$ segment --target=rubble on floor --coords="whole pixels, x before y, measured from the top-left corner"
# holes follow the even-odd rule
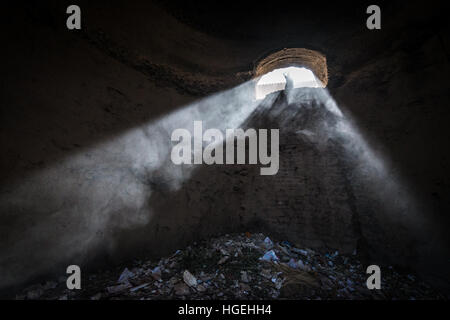
[[[262,234],[246,234],[227,235],[192,245],[158,261],[136,261],[131,265],[117,269],[90,275],[83,275],[81,290],[67,290],[66,285],[66,277],[60,277],[59,281],[52,281],[30,287],[15,297],[19,299],[88,299],[94,300],[109,299],[274,299],[433,299],[446,298],[411,274],[400,274],[391,267],[382,269],[381,290],[369,290],[366,285],[367,278],[366,267],[359,262],[355,253],[351,255],[342,255],[337,252],[322,253],[306,248],[299,248],[287,241],[276,242]]]

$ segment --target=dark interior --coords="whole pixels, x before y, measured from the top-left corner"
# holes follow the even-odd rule
[[[382,1],[382,30],[368,30],[365,24],[368,1],[334,1],[326,4],[318,1],[218,3],[204,0],[187,2],[167,1],[77,1],[82,10],[82,30],[68,31],[66,25],[68,1],[40,1],[6,6],[8,14],[3,23],[0,135],[2,153],[0,165],[0,291],[17,290],[40,278],[55,274],[74,261],[93,269],[142,256],[161,257],[198,240],[221,234],[248,231],[263,232],[314,248],[328,248],[350,253],[357,249],[367,260],[413,270],[446,293],[450,287],[449,262],[449,179],[450,175],[448,139],[449,108],[449,23],[440,1]],[[296,133],[300,129],[321,132],[323,126],[330,128],[340,121],[324,104],[321,89],[295,90],[289,98],[278,92],[267,96],[259,108],[237,118],[246,108],[247,99],[228,107],[228,102],[255,84],[255,70],[262,59],[285,48],[303,48],[319,52],[326,57],[328,80],[326,91],[361,138],[383,165],[384,177],[362,170],[359,177],[354,168],[365,166],[373,154],[347,153],[345,148],[351,146],[351,136],[323,137],[318,133],[314,139]],[[280,169],[277,175],[261,176],[257,165],[197,166],[192,171],[170,163],[170,130],[200,118],[218,128],[236,123],[246,128],[280,128]]]

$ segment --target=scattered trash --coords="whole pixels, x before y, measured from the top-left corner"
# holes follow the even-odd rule
[[[87,280],[81,290],[68,290],[64,280],[49,281],[29,287],[15,297],[18,299],[89,299],[93,300],[124,299],[193,299],[254,299],[258,300],[265,299],[387,299],[449,299],[421,281],[416,275],[399,273],[391,266],[383,269],[382,284],[383,290],[368,290],[366,284],[367,277],[366,266],[359,262],[356,251],[350,254],[341,253],[336,250],[328,253],[322,252],[318,249],[305,248],[285,240],[280,242],[263,234],[246,232],[245,234],[226,235],[202,241],[175,252],[157,261],[137,261],[131,265],[100,273],[87,275]]]
[[[290,253],[288,249],[282,246],[279,246],[279,248],[288,258],[290,255]]]
[[[246,271],[241,271],[241,281],[245,283],[249,283],[250,281],[249,277]]]
[[[172,258],[181,253],[181,250],[176,250],[176,252],[169,258]]]
[[[196,289],[197,289],[197,291],[201,292],[205,292],[206,290],[205,286],[201,285],[198,285]]]
[[[126,282],[119,285],[113,286],[111,286],[106,288],[108,292],[109,293],[113,294],[118,293],[127,289],[131,287],[131,284],[128,282]]]
[[[245,292],[249,292],[251,290],[250,286],[244,283],[240,283],[240,287],[242,291],[243,290]]]
[[[267,261],[278,261],[279,259],[273,250],[270,250],[266,252],[263,257],[259,258],[262,260]]]
[[[226,262],[230,257],[229,256],[225,256],[223,257],[219,260],[217,264],[220,265]]]
[[[296,269],[299,267],[297,262],[296,262],[294,258],[291,258],[288,264],[291,268]]]
[[[176,285],[174,289],[175,290],[175,294],[181,296],[188,295],[190,292],[189,288],[186,284],[182,283],[180,283]]]
[[[149,284],[150,283],[145,283],[143,284],[130,289],[130,292],[134,292],[140,289],[147,287]]]
[[[296,253],[302,254],[304,256],[308,256],[308,252],[307,251],[302,249],[292,248],[291,250]]]
[[[151,275],[154,279],[158,281],[161,280],[162,274],[161,268],[158,266],[154,268],[151,271]]]
[[[121,274],[118,280],[118,284],[119,283],[129,282],[127,281],[135,275],[127,268],[125,268],[123,272]]]
[[[267,236],[264,240],[264,244],[267,249],[269,249],[273,248],[273,244],[274,245],[270,238],[268,237]]]

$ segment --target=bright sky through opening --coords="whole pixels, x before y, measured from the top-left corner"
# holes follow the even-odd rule
[[[307,87],[322,87],[321,83],[315,76],[311,70],[305,68],[293,67],[284,68],[276,69],[262,76],[258,82],[256,86],[256,99],[263,99],[266,95],[276,91],[279,91],[284,89],[286,83],[284,75],[285,74],[289,75],[294,81],[294,88]]]

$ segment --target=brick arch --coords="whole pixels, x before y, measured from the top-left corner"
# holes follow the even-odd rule
[[[326,57],[321,53],[317,51],[303,48],[285,48],[285,49],[278,51],[267,56],[258,62],[254,70],[254,77],[257,78],[275,69],[283,68],[292,66],[299,67],[304,67],[311,70],[322,83],[325,88],[328,83],[328,71]]]

